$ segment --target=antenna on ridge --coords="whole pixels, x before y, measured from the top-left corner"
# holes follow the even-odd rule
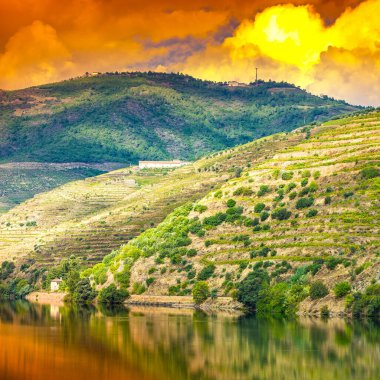
[[[258,68],[256,68],[256,78],[255,82],[257,85],[258,81]]]

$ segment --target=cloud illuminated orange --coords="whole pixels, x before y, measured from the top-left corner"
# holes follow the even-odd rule
[[[132,0],[68,0],[64,2],[56,0],[0,0],[0,12],[3,21],[0,25],[0,88],[11,89],[55,81],[81,74],[86,71],[147,70],[182,71],[204,79],[252,81],[255,66],[260,67],[260,74],[264,79],[287,80],[307,88],[316,93],[325,93],[357,103],[380,105],[380,25],[377,19],[380,12],[380,0],[349,0],[343,1],[321,0],[268,1],[248,0],[212,0],[176,1],[162,0],[151,2]]]

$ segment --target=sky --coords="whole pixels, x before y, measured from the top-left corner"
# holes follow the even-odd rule
[[[380,106],[380,0],[305,0],[284,1],[268,0],[173,0],[0,0],[0,89],[17,89],[62,80],[95,71],[143,71],[182,72],[205,80],[252,82],[258,66],[260,79],[292,82],[316,94],[325,94],[357,104]]]

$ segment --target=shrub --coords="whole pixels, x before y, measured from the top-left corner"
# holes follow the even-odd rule
[[[321,281],[315,281],[317,282],[313,282],[310,287],[310,295],[311,299],[315,300],[318,299],[325,297],[329,292],[328,289],[325,284]]]
[[[364,179],[370,179],[375,178],[380,176],[380,170],[374,167],[370,167],[363,169],[361,172],[361,177]]]
[[[313,205],[314,201],[314,198],[310,197],[308,198],[301,198],[297,200],[296,205],[296,209],[300,209],[307,208]]]
[[[296,198],[297,194],[297,192],[293,191],[295,192],[291,192],[289,195],[289,199],[292,200]]]
[[[268,219],[270,215],[269,212],[265,211],[262,211],[260,215],[260,220],[263,221],[267,220]]]
[[[141,283],[135,282],[133,285],[132,289],[132,293],[135,294],[139,295],[144,293],[146,291],[146,287]]]
[[[351,290],[351,286],[348,282],[344,281],[345,282],[340,282],[335,285],[334,290],[335,295],[337,298],[341,298],[347,295]]]
[[[193,257],[197,255],[197,253],[196,249],[191,249],[187,251],[187,256],[189,257]]]
[[[213,216],[207,217],[203,220],[203,225],[207,226],[211,226],[215,227],[221,224],[225,221],[226,217],[226,214],[219,212]]]
[[[287,192],[285,193],[290,193],[295,187],[296,189],[296,184],[293,182],[287,185],[285,191]]]
[[[292,213],[285,208],[279,208],[272,212],[272,217],[273,219],[282,220],[286,220],[290,218],[291,214]]]
[[[311,172],[308,170],[306,170],[302,172],[301,177],[304,178],[310,178],[311,176]]]
[[[316,171],[313,173],[313,177],[315,180],[319,179],[321,174],[320,171]]]
[[[354,194],[353,192],[345,192],[343,195],[345,199],[352,197]]]
[[[115,285],[113,284],[112,284],[107,287],[101,290],[99,294],[98,301],[98,302],[102,304],[111,305],[122,304],[129,295],[128,291],[124,289],[117,289]]]
[[[282,180],[291,180],[293,177],[293,172],[283,172],[282,175]]]
[[[215,192],[214,195],[215,198],[222,198],[223,193],[221,192],[223,191],[219,190]]]
[[[264,203],[259,203],[255,205],[254,210],[255,213],[261,213],[265,208],[266,207]]]
[[[202,281],[209,279],[213,274],[215,270],[215,265],[211,264],[210,264],[206,266],[198,273],[197,280]]]
[[[321,318],[328,318],[330,316],[330,312],[328,307],[329,306],[325,305],[321,308],[320,313]]]
[[[308,184],[308,179],[306,178],[301,181],[301,186],[304,187]]]
[[[331,204],[332,199],[331,196],[326,196],[324,200],[324,204],[327,205]]]
[[[192,295],[195,303],[198,305],[204,302],[210,295],[210,291],[207,282],[203,281],[198,281],[194,286],[192,290]]]
[[[318,190],[318,186],[316,182],[314,181],[312,181],[309,186],[309,192],[316,192]]]
[[[236,201],[233,199],[229,199],[226,203],[227,207],[230,208],[234,207],[236,205]]]
[[[147,287],[149,287],[153,282],[154,284],[155,278],[153,277],[149,277],[151,278],[147,278],[146,281]]]
[[[235,196],[249,196],[253,194],[253,190],[247,187],[241,187],[237,189],[233,192],[234,197]]]
[[[261,185],[260,188],[257,193],[258,196],[263,196],[268,193],[270,192],[270,190],[269,186],[265,185]]]
[[[243,207],[232,207],[228,209],[227,208],[225,221],[231,223],[237,220],[241,219],[241,216],[243,212]]]
[[[306,214],[306,217],[311,218],[311,217],[315,217],[318,213],[318,210],[314,209],[310,209]]]
[[[199,204],[198,204],[194,206],[194,211],[201,213],[205,212],[207,210],[207,206]]]

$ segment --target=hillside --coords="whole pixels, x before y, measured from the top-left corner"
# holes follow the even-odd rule
[[[99,287],[114,281],[117,285],[128,286],[131,292],[162,295],[188,295],[196,281],[206,280],[217,295],[235,295],[241,281],[253,270],[257,277],[264,276],[271,284],[267,300],[268,305],[277,297],[299,303],[301,311],[319,311],[324,304],[334,311],[342,311],[346,302],[342,296],[334,296],[335,286],[344,282],[344,295],[352,291],[363,291],[373,282],[379,282],[380,223],[380,113],[373,113],[328,123],[305,132],[298,131],[273,139],[283,138],[282,148],[276,147],[266,154],[264,160],[253,160],[247,156],[247,164],[240,178],[231,179],[195,203],[178,208],[156,228],[148,230],[113,254],[106,257],[102,263],[85,272]],[[313,299],[307,296],[314,283],[319,285],[322,280],[323,290]],[[233,150],[236,155],[243,149],[247,153],[257,145],[253,144]],[[278,308],[285,306],[279,302]]]
[[[257,138],[279,132],[289,131],[313,121],[323,120],[359,109],[344,102],[315,96],[286,83],[264,82],[247,87],[229,87],[225,84],[201,81],[185,75],[150,73],[126,73],[122,74],[106,74],[93,77],[85,77],[23,90],[0,92],[0,161],[10,162],[23,161],[58,162],[111,162],[136,163],[140,159],[157,159],[178,158],[193,160],[211,152],[245,143]]]
[[[253,142],[237,148],[213,154],[190,165],[174,170],[138,170],[133,167],[114,171],[95,177],[67,184],[48,192],[40,194],[16,207],[0,217],[0,257],[4,259],[9,258],[19,259],[28,257],[37,261],[37,265],[51,265],[63,258],[74,254],[90,263],[100,261],[104,256],[147,229],[159,223],[178,206],[201,198],[214,188],[218,187],[228,179],[234,177],[246,166],[248,161],[262,161],[274,149],[280,149],[291,144],[295,144],[305,133],[295,134],[290,138],[283,134]]]
[[[0,214],[9,210],[17,205],[39,193],[48,191],[71,181],[82,179],[97,175],[119,167],[119,164],[94,164],[72,163],[56,164],[52,163],[20,162],[14,163],[10,163],[0,164]]]

